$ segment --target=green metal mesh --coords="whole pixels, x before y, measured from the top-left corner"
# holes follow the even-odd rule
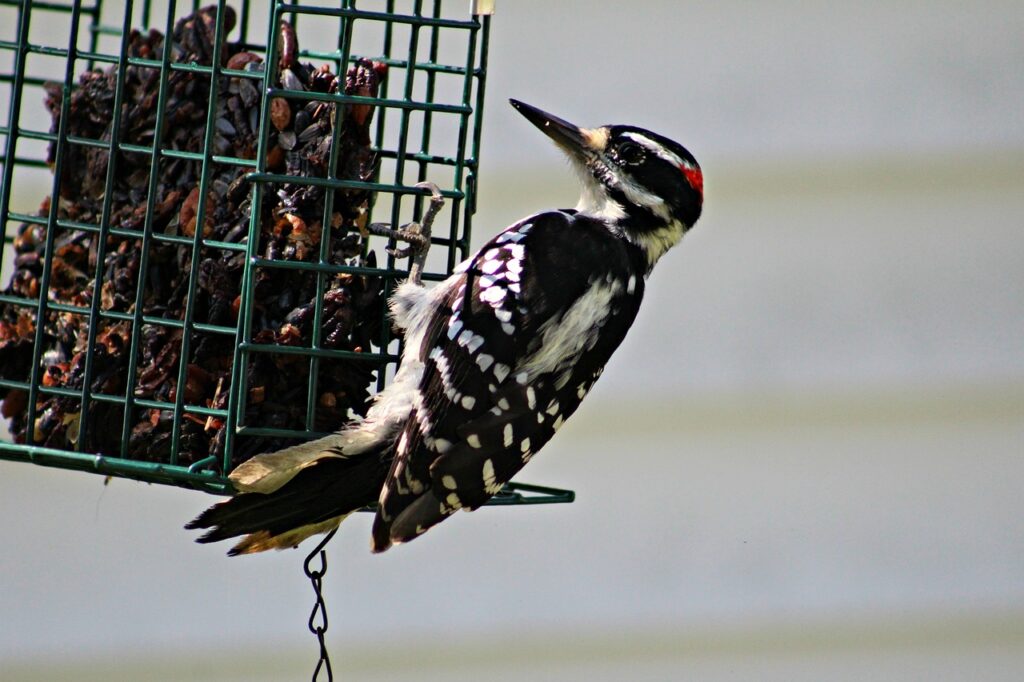
[[[303,261],[276,259],[259,252],[260,212],[253,209],[247,240],[214,241],[195,228],[193,237],[152,230],[159,165],[181,159],[200,164],[196,225],[202,226],[209,208],[206,196],[214,167],[230,166],[246,170],[252,206],[259,206],[264,193],[285,182],[319,185],[329,190],[369,190],[376,194],[373,219],[395,225],[419,218],[427,194],[413,185],[428,179],[441,187],[447,205],[434,224],[432,250],[423,279],[442,280],[468,253],[476,186],[490,16],[469,16],[466,1],[423,0],[368,2],[357,8],[355,0],[327,2],[217,2],[220,15],[231,5],[238,19],[231,38],[265,59],[264,71],[226,69],[219,57],[226,27],[218,21],[212,65],[172,62],[168,48],[160,59],[127,56],[129,30],[155,28],[169,37],[176,20],[199,9],[199,2],[0,1],[0,108],[0,165],[0,224],[5,252],[3,282],[10,278],[8,253],[18,224],[44,225],[47,242],[38,296],[1,295],[0,305],[28,310],[40,321],[48,310],[83,317],[89,330],[84,378],[79,389],[45,385],[41,357],[42,324],[37,325],[28,381],[0,378],[0,388],[25,392],[30,439],[40,400],[55,394],[76,400],[81,410],[76,441],[63,448],[0,441],[0,458],[228,493],[233,454],[251,437],[315,437],[318,406],[317,378],[322,362],[341,360],[370,365],[376,372],[378,390],[393,373],[400,346],[383,323],[374,353],[324,348],[319,334],[324,315],[323,297],[316,297],[311,344],[286,346],[258,342],[253,338],[254,286],[261,269],[289,268],[315,273],[318,292],[339,274],[382,277],[385,293],[407,272],[391,254],[374,269],[329,262],[328,239],[320,239],[319,258]],[[267,170],[271,102],[274,97],[348,105],[372,104],[375,112],[373,148],[380,158],[379,174],[370,182],[327,176],[297,178]],[[151,169],[145,195],[145,223],[141,232],[111,225],[109,191],[97,220],[85,222],[60,217],[55,199],[44,216],[30,210],[42,196],[61,196],[62,167],[72,146],[107,150],[106,187],[111,187],[117,170],[116,152],[147,156]],[[142,239],[138,303],[130,313],[103,309],[96,294],[87,306],[50,301],[54,238],[62,229],[96,234],[99,265],[113,238]],[[137,397],[140,334],[147,324],[180,332],[180,358],[189,358],[190,346],[205,335],[231,338],[235,348],[224,407],[189,403],[185,389],[164,400]],[[211,76],[204,145],[199,153],[168,148],[157,134],[150,146],[120,141],[125,70],[130,65],[158,70],[157,131],[165,127],[168,75],[177,69]],[[385,63],[390,71],[375,97],[274,88],[280,45],[280,21],[289,21],[300,35],[309,24],[331,40],[300,41],[302,59],[328,65],[340,77],[362,56]],[[288,358],[308,372],[304,427],[299,431],[246,422],[246,367],[257,354]],[[216,155],[214,110],[223,76],[253,80],[261,94],[258,146],[254,159]],[[236,325],[209,324],[195,318],[194,304],[200,248],[236,252],[245,256]],[[183,319],[144,315],[141,303],[150,244],[179,244],[193,250]],[[65,125],[70,95],[82,70],[113,66],[118,75],[109,140],[70,136]],[[90,388],[99,319],[124,321],[131,327],[130,363],[124,393],[100,393]],[[165,461],[140,461],[128,447],[132,424],[139,409],[157,410],[172,417],[170,452]],[[181,461],[180,427],[185,419],[218,420],[225,424],[223,453],[188,462]],[[116,404],[124,418],[106,426],[121,433],[119,452],[84,452],[89,411]],[[495,503],[571,501],[571,492],[513,483]],[[64,94],[59,128],[51,134],[39,113],[47,84],[57,81]],[[325,191],[324,226],[329,223],[336,191]],[[187,362],[178,360],[176,386],[187,385]],[[340,125],[334,127],[330,169],[335,167]],[[93,292],[102,287],[103,267],[94,270]],[[53,143],[52,165],[47,163],[47,147]],[[380,316],[387,314],[382,298]]]

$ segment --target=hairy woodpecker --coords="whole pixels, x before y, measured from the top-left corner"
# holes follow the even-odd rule
[[[393,382],[379,394],[364,420],[330,437],[252,458],[234,470],[230,476],[240,494],[207,510],[186,527],[211,529],[197,541],[210,542],[245,534],[230,554],[294,546],[311,534],[333,530],[348,513],[377,502],[371,545],[374,553],[413,539],[458,510],[479,508],[521,469],[575,411],[632,325],[643,295],[646,277],[659,259],[700,217],[703,200],[703,173],[693,156],[681,145],[653,132],[623,124],[584,129],[513,99],[510,104],[559,145],[582,177],[583,192],[576,209],[552,210],[529,216],[498,234],[442,282],[428,290],[414,277],[398,287],[391,301],[393,320],[406,336],[402,362]]]

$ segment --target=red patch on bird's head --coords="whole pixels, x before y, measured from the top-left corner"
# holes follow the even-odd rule
[[[701,170],[698,168],[685,163],[680,163],[679,168],[684,175],[691,187],[701,195],[703,199],[703,178]]]

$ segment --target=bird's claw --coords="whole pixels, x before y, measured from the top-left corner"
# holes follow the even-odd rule
[[[444,199],[439,187],[431,182],[422,182],[415,185],[416,188],[429,190],[431,194],[429,204],[420,222],[411,222],[398,229],[391,228],[388,223],[372,223],[366,229],[372,234],[387,237],[410,244],[403,248],[387,248],[385,251],[396,258],[411,258],[409,281],[420,284],[425,261],[431,242],[430,238],[433,221],[444,204]]]

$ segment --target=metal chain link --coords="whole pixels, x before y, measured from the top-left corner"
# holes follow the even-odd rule
[[[317,682],[322,670],[326,671],[327,682],[333,682],[333,673],[325,640],[325,634],[328,628],[328,619],[326,607],[322,592],[322,581],[327,569],[327,556],[324,548],[334,536],[338,529],[335,528],[315,547],[305,560],[303,565],[305,574],[310,580],[316,596],[316,600],[308,621],[309,630],[317,637],[320,650],[320,657],[314,670],[312,678],[313,682]],[[319,553],[320,569],[311,569],[311,563]]]

